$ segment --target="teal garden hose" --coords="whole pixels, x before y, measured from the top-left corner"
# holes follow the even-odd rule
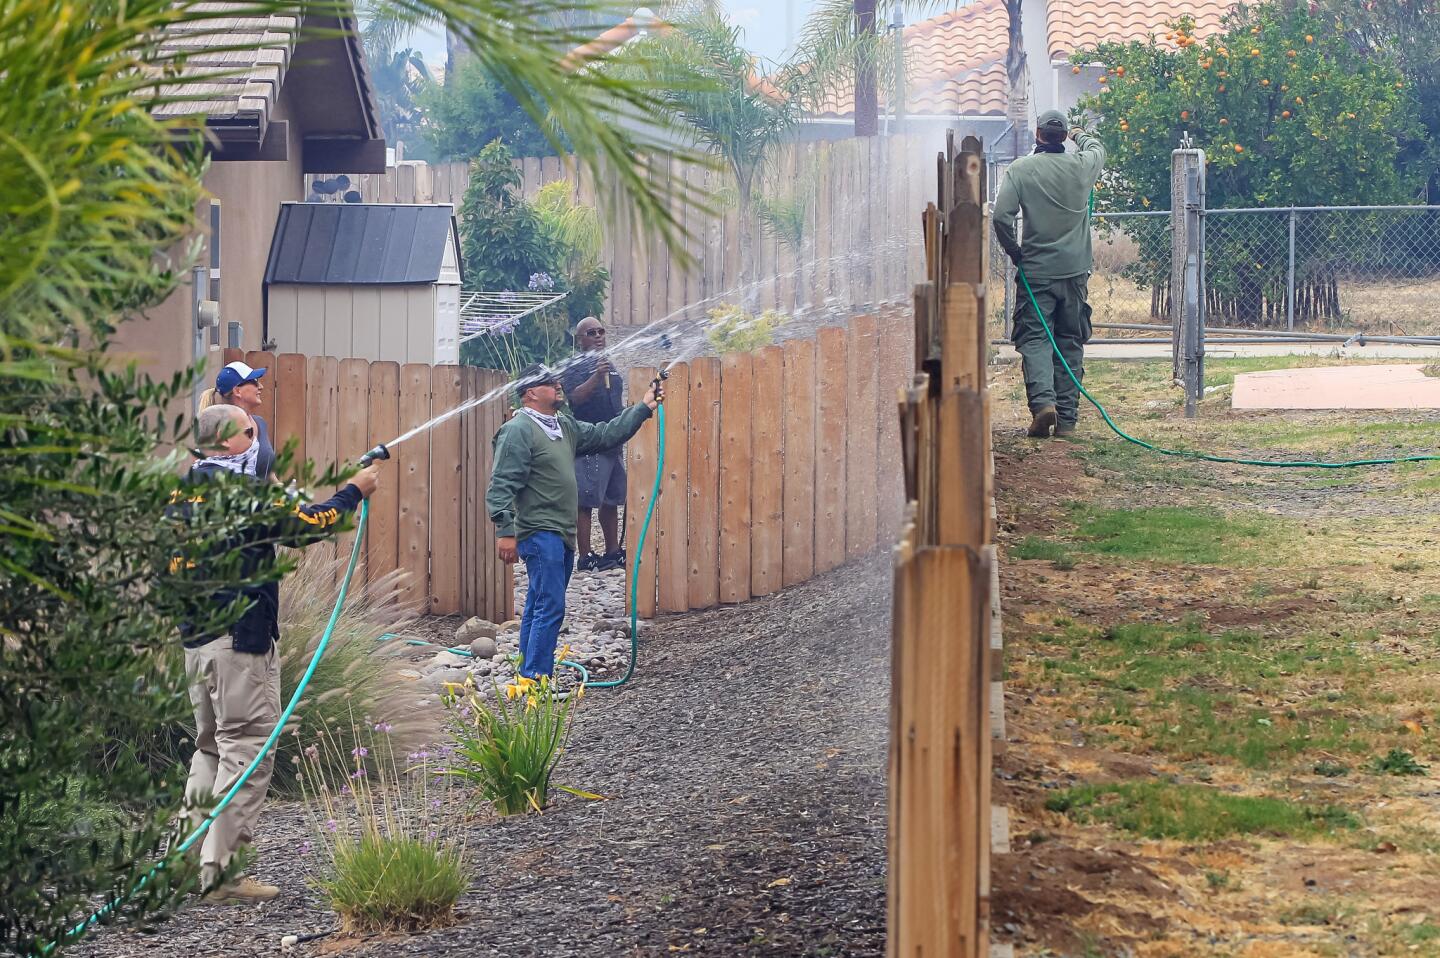
[[[1061,352],[1048,321],[1039,306],[1024,270],[1017,267],[1017,272],[1026,292],[1030,304],[1041,324],[1056,356],[1061,363],[1066,373],[1082,394],[1097,410],[1108,427],[1121,439],[1157,454],[1217,463],[1280,468],[1306,468],[1335,469],[1417,462],[1440,461],[1440,455],[1430,454],[1388,458],[1351,460],[1338,462],[1261,460],[1220,456],[1197,451],[1165,448],[1135,437],[1122,430],[1114,421],[1106,409],[1084,386]]]
[[[368,516],[368,502],[361,499],[351,555],[330,617],[298,686],[260,750],[205,818],[167,856],[156,863],[139,879],[129,891],[113,899],[65,932],[59,940],[43,947],[39,953],[47,956],[58,945],[74,940],[109,915],[144,888],[166,867],[171,858],[183,855],[199,841],[274,748],[280,736],[300,702],[333,635],[345,602],[363,542],[363,535]]]

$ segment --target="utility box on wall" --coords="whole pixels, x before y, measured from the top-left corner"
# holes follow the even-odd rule
[[[427,364],[459,364],[459,320],[462,271],[456,222],[451,205],[284,203],[276,226],[265,275],[264,337],[276,352]]]

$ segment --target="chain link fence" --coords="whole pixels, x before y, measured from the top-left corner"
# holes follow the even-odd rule
[[[1412,336],[1440,336],[1440,206],[1213,209],[1204,212],[1206,326]],[[1170,324],[1171,214],[1167,211],[1096,214],[1093,219],[1094,270],[1090,280],[1090,299],[1096,324]],[[993,333],[1007,336],[1014,307],[1014,268],[992,236],[990,313]],[[1144,334],[1107,332],[1105,336]]]

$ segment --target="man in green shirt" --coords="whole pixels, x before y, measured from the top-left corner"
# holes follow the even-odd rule
[[[994,204],[992,217],[997,238],[1011,260],[1024,272],[1061,352],[1078,380],[1083,378],[1083,348],[1091,334],[1088,278],[1092,265],[1088,200],[1104,166],[1105,152],[1099,140],[1079,128],[1069,131],[1078,149],[1065,152],[1066,119],[1059,111],[1049,110],[1038,116],[1034,154],[1017,159],[1007,170]],[[1073,435],[1079,412],[1079,389],[1055,358],[1052,347],[1018,276],[1012,340],[1020,354],[1032,421],[1027,434],[1034,437]],[[1023,213],[1023,245],[1016,232],[1017,213]]]
[[[494,464],[486,496],[486,510],[496,527],[498,556],[508,564],[524,559],[529,582],[519,639],[522,675],[535,679],[552,674],[556,644],[565,613],[566,590],[574,567],[578,502],[575,458],[621,445],[637,432],[663,399],[663,389],[657,380],[639,405],[629,407],[609,422],[594,424],[578,421],[560,410],[565,398],[558,375],[543,366],[533,365],[522,372],[514,388],[522,407],[500,428],[494,439]]]

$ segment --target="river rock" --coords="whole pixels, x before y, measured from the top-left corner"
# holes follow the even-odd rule
[[[439,693],[445,691],[447,684],[462,685],[470,674],[467,669],[459,668],[438,668],[425,675],[425,684]]]
[[[470,663],[470,658],[447,650],[441,650],[431,659],[430,668],[445,668],[449,669],[466,668]]]
[[[474,639],[470,644],[470,648],[475,658],[480,659],[490,659],[496,654],[497,644],[495,636],[486,636],[482,635]]]
[[[477,616],[469,619],[456,630],[455,635],[457,643],[468,644],[481,637],[494,639],[501,628],[495,624]]]

